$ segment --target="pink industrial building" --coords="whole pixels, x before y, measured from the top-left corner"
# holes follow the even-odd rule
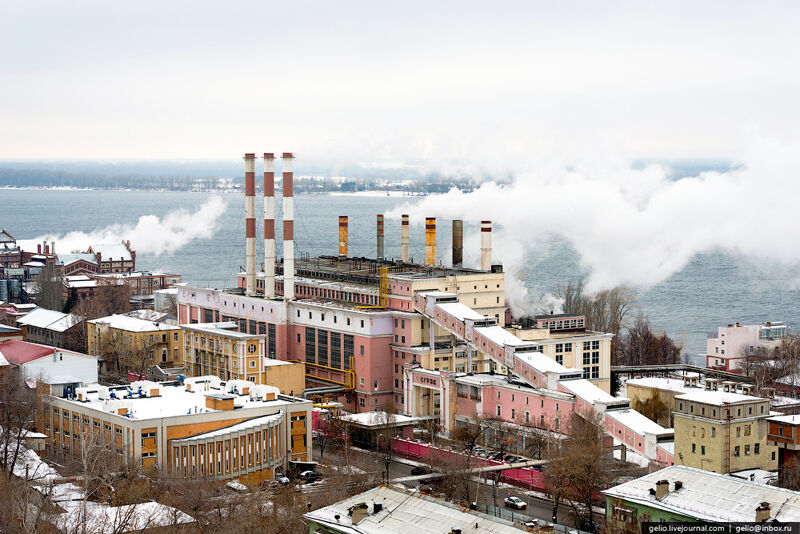
[[[766,322],[760,325],[743,325],[739,323],[729,324],[725,327],[719,327],[717,333],[709,335],[707,340],[706,361],[706,367],[734,372],[740,372],[741,364],[749,359],[759,356],[760,351],[776,347],[788,333],[788,326],[781,322]]]

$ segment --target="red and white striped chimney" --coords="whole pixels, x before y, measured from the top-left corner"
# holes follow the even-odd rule
[[[486,271],[491,270],[492,246],[491,234],[492,230],[492,225],[491,221],[481,221],[481,270]]]
[[[378,214],[376,224],[377,228],[376,255],[377,260],[384,260],[384,214]]]
[[[283,286],[284,298],[288,300],[294,298],[294,234],[293,230],[294,226],[293,209],[293,159],[294,157],[292,153],[283,153],[282,157],[283,163],[283,229],[284,251],[284,281]]]
[[[274,298],[275,294],[275,204],[274,181],[274,153],[263,153],[264,165],[264,269],[265,273],[264,284],[266,298]]]
[[[256,230],[255,207],[255,153],[246,153],[244,157],[245,163],[245,211],[246,233],[246,295],[250,296],[255,295],[256,269]]]

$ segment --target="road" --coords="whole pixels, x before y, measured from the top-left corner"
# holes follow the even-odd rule
[[[552,502],[548,499],[542,498],[522,488],[502,483],[497,486],[496,501],[498,506],[503,507],[503,499],[509,496],[517,496],[528,503],[528,510],[514,511],[515,515],[526,516],[537,519],[552,521]],[[385,471],[385,464],[383,458],[376,453],[364,451],[360,449],[352,449],[350,453],[352,464],[365,471],[379,473]],[[495,502],[491,472],[480,478],[480,483],[473,484],[469,495],[477,495],[477,502],[480,506],[492,506]],[[412,476],[411,471],[415,465],[423,465],[423,462],[410,461],[403,458],[393,458],[389,467],[389,475],[390,479]],[[563,525],[574,526],[574,521],[570,510],[563,505],[559,507],[558,523]],[[339,454],[327,449],[319,464],[331,466],[340,465]],[[314,445],[314,459],[320,459],[319,449]],[[414,487],[416,483],[407,483],[408,487]]]

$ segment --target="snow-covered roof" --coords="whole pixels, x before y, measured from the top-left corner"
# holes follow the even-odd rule
[[[118,261],[122,260],[127,261],[132,261],[132,256],[126,246],[122,244],[99,244],[97,245],[91,245],[91,249],[93,252],[101,254],[101,261],[106,261],[113,260]]]
[[[138,392],[140,384],[134,383],[127,387],[107,387],[96,384],[90,384],[83,388],[84,401],[61,399],[66,402],[73,402],[85,409],[93,409],[117,416],[119,408],[127,408],[128,418],[135,420],[182,416],[190,414],[217,412],[206,406],[206,396],[226,395],[234,381],[224,383],[214,376],[186,378],[186,384],[192,384],[192,391],[187,391],[186,386],[173,383],[142,383],[143,397]],[[283,396],[278,397],[279,390],[273,386],[257,385],[248,383],[250,390],[250,395],[231,394],[235,409],[241,418],[261,416],[263,412],[248,412],[249,409],[257,408],[296,409],[295,404],[309,401]],[[274,393],[275,400],[265,400],[265,396],[259,396],[259,390]],[[151,389],[159,389],[160,396],[150,396]],[[115,398],[111,398],[112,392]]]
[[[732,403],[755,401],[761,401],[768,400],[758,397],[720,391],[699,390],[676,396],[676,399],[720,406],[725,404]]]
[[[622,410],[610,410],[606,412],[606,417],[610,417],[627,428],[634,430],[638,433],[648,433],[658,435],[666,435],[675,434],[673,429],[663,427],[640,413],[632,409],[626,409]]]
[[[58,254],[58,259],[59,263],[66,266],[81,260],[85,261],[90,263],[97,264],[95,255],[88,253],[68,253],[66,254]]]
[[[602,494],[677,514],[705,521],[720,522],[755,522],[755,509],[763,502],[769,503],[771,508],[770,519],[783,523],[800,521],[800,493],[785,489],[740,479],[735,477],[687,467],[674,465],[603,491]],[[649,492],[659,480],[667,480],[669,484],[669,493],[659,500]],[[682,488],[676,491],[673,484],[677,481],[682,482]]]
[[[81,321],[77,316],[43,308],[37,308],[17,320],[17,324],[36,327],[50,330],[58,332],[63,332]]]
[[[97,324],[107,325],[112,328],[128,331],[135,332],[164,331],[180,329],[179,325],[167,324],[160,322],[153,322],[122,315],[115,314],[110,316],[96,319],[89,321],[90,323]]]
[[[769,416],[768,420],[773,422],[786,424],[793,425],[800,425],[800,415],[796,414],[792,415],[782,415],[770,417]]]
[[[491,326],[487,327],[478,327],[474,328],[474,331],[482,335],[493,342],[502,345],[516,346],[533,344],[532,342],[523,340],[499,326]]]
[[[515,357],[526,362],[537,371],[541,373],[551,372],[560,374],[565,373],[578,372],[578,370],[569,368],[566,367],[540,352],[515,352]]]
[[[132,532],[139,532],[150,529],[167,528],[182,524],[194,523],[194,519],[187,514],[175,508],[152,501],[136,504],[114,506],[92,501],[75,500],[58,503],[66,512],[57,516],[53,523],[63,532],[91,532],[95,534],[112,534]]]
[[[587,379],[577,379],[573,380],[564,380],[560,382],[561,386],[581,399],[592,404],[596,402],[613,402],[624,399],[619,399],[605,392]]]
[[[400,425],[411,424],[417,421],[417,418],[398,414],[394,414],[388,417],[384,412],[364,412],[344,415],[340,418],[345,421],[365,426],[382,426],[387,424],[387,419],[391,419],[393,425]]]
[[[233,322],[230,321],[226,322],[199,323],[191,324],[185,324],[180,326],[185,330],[201,332],[207,334],[215,335],[245,340],[250,339],[257,339],[265,337],[264,335],[249,334],[237,331],[238,325]]]
[[[326,526],[332,530],[348,534],[407,534],[411,531],[415,534],[443,534],[459,527],[463,533],[480,532],[499,534],[518,534],[522,531],[505,520],[474,512],[467,511],[447,502],[385,486],[380,486],[371,490],[309,513],[303,515],[307,519]],[[354,526],[348,511],[351,507],[362,503],[367,505],[367,516]],[[375,514],[374,507],[375,502],[382,504],[382,509]]]
[[[484,316],[478,313],[471,308],[459,302],[445,302],[437,304],[439,308],[460,321],[464,321],[466,319],[480,320],[484,319]]]

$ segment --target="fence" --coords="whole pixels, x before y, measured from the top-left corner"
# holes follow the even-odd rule
[[[502,466],[503,462],[476,456],[470,457],[463,452],[435,447],[429,444],[403,439],[395,438],[392,448],[394,452],[414,459],[418,459],[433,463],[457,465],[466,465],[468,460],[471,467],[478,467],[498,465]],[[499,472],[499,481],[530,489],[546,492],[547,488],[543,472],[532,467],[507,469]],[[486,476],[493,477],[497,474],[490,474]]]

